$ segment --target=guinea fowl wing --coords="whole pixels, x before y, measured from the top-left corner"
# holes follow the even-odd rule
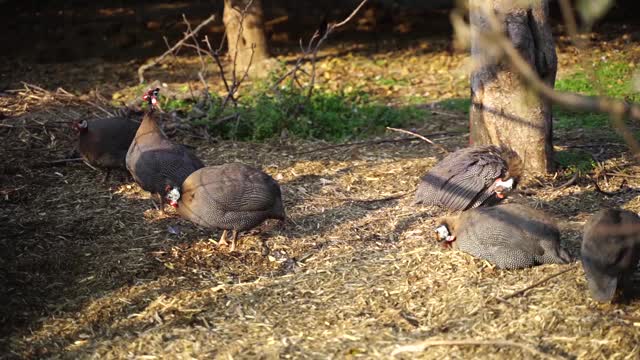
[[[280,192],[278,185],[268,175],[245,166],[232,166],[228,164],[218,167],[204,168],[197,172],[195,179],[188,178],[188,186],[184,186],[183,192],[194,192],[201,196],[200,202],[204,201],[214,203],[217,209],[226,212],[247,212],[268,210],[273,207]],[[192,186],[196,188],[191,190]]]
[[[525,218],[517,218],[500,208],[503,206],[479,208],[465,215],[464,224],[460,226],[468,231],[465,236],[469,238],[475,239],[479,246],[486,247],[495,252],[504,252],[506,248],[510,251],[521,251],[534,256],[540,256],[544,254],[544,250],[538,242],[531,239],[529,234],[523,230],[522,221],[529,221]]]
[[[504,163],[498,156],[488,156],[482,157],[465,158],[452,164],[447,169],[447,180],[440,190],[439,202],[444,206],[456,210],[463,210],[480,205],[492,195],[491,184],[504,173],[505,169]]]

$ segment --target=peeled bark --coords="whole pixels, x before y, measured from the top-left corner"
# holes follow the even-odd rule
[[[557,68],[557,58],[549,20],[549,11],[548,0],[533,1],[523,5],[510,0],[471,0],[471,53],[475,64],[480,66],[471,74],[471,84],[470,139],[473,144],[506,144],[515,150],[525,162],[525,170],[529,173],[546,173],[553,170],[552,122],[551,103],[539,97],[528,89],[522,79],[509,65],[506,59],[502,59],[490,53],[492,46],[481,39],[480,32],[491,31],[484,14],[488,11],[496,11],[498,18],[504,19],[504,28],[507,36],[544,82],[553,87]]]
[[[268,46],[266,37],[263,17],[262,0],[253,0],[242,19],[242,13],[251,0],[224,0],[224,6],[223,21],[225,26],[229,53],[232,62],[235,62],[237,73],[242,74],[250,65],[252,70],[259,69],[261,62],[269,57]]]

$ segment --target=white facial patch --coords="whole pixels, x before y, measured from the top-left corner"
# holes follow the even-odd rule
[[[513,188],[514,180],[513,178],[508,179],[510,180],[504,181],[499,180],[495,182],[495,187],[501,187],[506,190],[510,190]]]
[[[177,189],[179,188],[173,187],[166,195],[166,199],[172,202],[173,202],[177,203],[181,196],[180,191]]]
[[[447,239],[448,236],[450,236],[450,233],[446,225],[439,225],[435,230],[438,235],[439,240],[443,240]]]

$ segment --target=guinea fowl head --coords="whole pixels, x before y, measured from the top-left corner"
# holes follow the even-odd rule
[[[160,91],[159,87],[154,89],[150,89],[143,95],[142,99],[147,102],[150,106],[150,111],[153,111],[157,105],[158,101],[159,91]]]
[[[506,194],[514,188],[514,183],[515,183],[513,178],[507,179],[509,180],[504,181],[500,178],[498,178],[494,183],[494,190],[496,194],[496,196],[500,199],[506,198]]]
[[[82,121],[75,122],[73,125],[74,130],[75,130],[79,133],[84,133],[88,131],[88,122],[85,120],[80,120]]]
[[[456,219],[451,217],[446,217],[439,220],[438,225],[434,230],[435,236],[438,242],[443,242],[450,243],[456,240],[456,236],[452,233],[455,231],[456,222],[457,224]]]
[[[165,198],[170,205],[175,208],[179,207],[178,201],[180,200],[181,194],[180,189],[176,186],[166,185],[165,190]]]
[[[504,179],[514,178],[516,183],[522,175],[524,171],[524,165],[522,160],[516,152],[510,148],[504,145],[501,145],[498,150],[501,158],[506,162],[507,170]]]

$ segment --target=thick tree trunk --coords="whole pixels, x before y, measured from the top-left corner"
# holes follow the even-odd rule
[[[253,71],[260,69],[262,61],[269,58],[268,46],[265,33],[265,29],[263,17],[262,0],[254,0],[246,12],[241,25],[242,16],[242,12],[247,6],[251,0],[224,0],[224,7],[223,20],[226,30],[228,49],[231,61],[235,61],[237,74],[242,74],[250,64]]]
[[[487,50],[493,48],[488,44],[483,44],[478,32],[491,31],[484,15],[488,11],[495,11],[500,18],[504,18],[506,34],[513,44],[547,84],[554,86],[557,67],[557,60],[554,43],[549,22],[549,13],[548,0],[529,1],[529,5],[514,5],[515,1],[509,0],[471,0],[471,52],[474,63],[479,68],[471,74],[471,97],[472,103],[470,117],[471,143],[476,144],[506,144],[512,147],[525,162],[525,170],[530,173],[545,173],[553,170],[552,124],[551,103],[540,98],[527,89],[520,76],[513,72],[505,59],[497,61]],[[473,10],[479,8],[486,9],[483,11]]]

